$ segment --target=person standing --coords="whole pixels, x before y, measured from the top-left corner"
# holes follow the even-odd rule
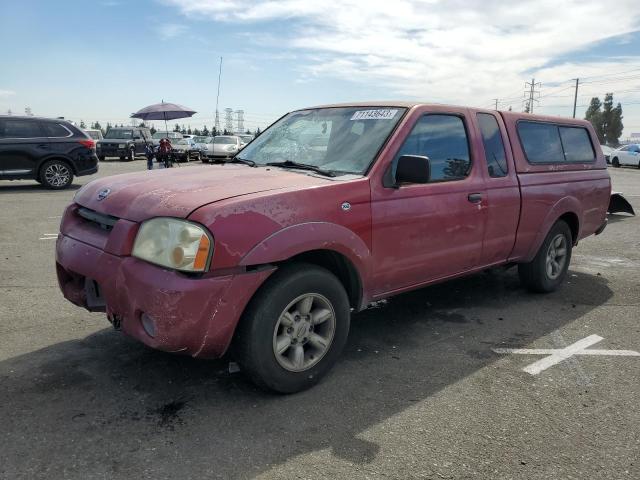
[[[145,155],[147,159],[147,169],[152,171],[153,167],[153,161],[155,154],[155,152],[153,144],[147,143],[145,145]]]
[[[172,146],[170,141],[167,137],[160,140],[159,151],[159,156],[158,161],[164,163],[165,168],[168,168],[172,166],[171,158]]]

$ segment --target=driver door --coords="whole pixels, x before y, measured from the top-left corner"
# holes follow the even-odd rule
[[[469,120],[466,109],[447,109],[432,107],[420,115],[393,160],[392,169],[400,155],[417,155],[430,157],[431,181],[425,184],[404,184],[396,188],[372,185],[373,261],[374,297],[380,297],[463,272],[478,265],[482,251],[486,204],[486,194],[481,165],[474,165],[469,132],[475,131],[468,127]]]

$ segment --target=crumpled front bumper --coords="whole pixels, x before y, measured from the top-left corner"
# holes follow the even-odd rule
[[[245,307],[257,289],[270,275],[274,269],[239,273],[221,276],[190,277],[178,272],[161,268],[132,257],[115,255],[61,233],[56,244],[57,275],[60,287],[65,297],[73,303],[93,311],[106,311],[112,323],[117,324],[124,332],[149,346],[163,351],[184,353],[195,357],[214,358],[223,355],[230,343],[237,324]],[[143,313],[153,319],[155,326],[155,336],[149,336],[141,321]]]

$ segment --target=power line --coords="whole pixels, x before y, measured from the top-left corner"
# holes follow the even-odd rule
[[[634,68],[634,69],[621,72],[605,74],[598,75],[592,76],[588,76],[582,77],[585,79],[589,79],[605,77],[622,75],[625,74],[633,72],[640,71],[640,68]]]

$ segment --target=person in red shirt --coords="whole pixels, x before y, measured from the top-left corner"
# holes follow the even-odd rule
[[[158,154],[159,161],[164,162],[165,169],[172,166],[171,156],[172,150],[172,146],[169,138],[162,138],[159,143],[159,156]]]

